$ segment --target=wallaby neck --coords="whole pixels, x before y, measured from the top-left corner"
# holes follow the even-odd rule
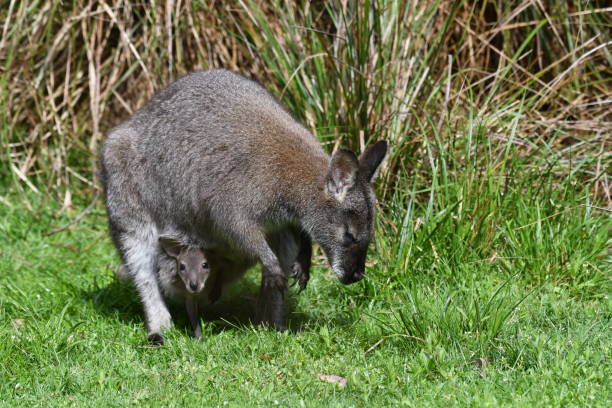
[[[288,204],[288,208],[292,223],[299,224],[299,226],[312,236],[314,226],[320,221],[321,211],[321,207],[325,205],[326,196],[325,193],[325,182],[329,165],[329,157],[322,155],[312,159],[309,163],[308,169],[297,167],[287,172],[287,187],[284,194],[283,201]]]

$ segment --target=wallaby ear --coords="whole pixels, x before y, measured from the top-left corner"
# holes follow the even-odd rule
[[[377,169],[387,153],[387,141],[379,141],[368,147],[361,155],[359,159],[359,170],[361,175],[370,182],[372,182]]]
[[[347,191],[354,185],[359,167],[359,162],[355,153],[347,149],[339,149],[332,157],[327,175],[326,186],[328,193],[334,197],[339,201],[343,201]]]
[[[174,238],[166,236],[160,236],[159,241],[160,245],[166,254],[171,257],[176,258],[178,257],[183,247],[179,241]]]

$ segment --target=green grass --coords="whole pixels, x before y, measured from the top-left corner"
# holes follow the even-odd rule
[[[607,406],[610,400],[611,307],[609,297],[609,221],[582,207],[516,231],[516,226],[536,221],[548,215],[547,204],[526,195],[511,205],[517,213],[498,225],[491,245],[497,246],[497,258],[478,259],[487,241],[481,238],[469,242],[471,228],[455,205],[448,217],[434,207],[410,203],[409,238],[380,228],[366,280],[352,286],[341,286],[326,267],[315,266],[309,287],[298,296],[293,290],[289,323],[292,330],[282,334],[249,324],[259,277],[256,271],[204,316],[204,339],[198,342],[191,335],[183,310],[174,310],[176,325],[168,334],[168,344],[160,348],[147,348],[141,309],[133,288],[117,282],[111,268],[119,262],[107,235],[104,211],[98,206],[73,228],[50,236],[44,235],[72,218],[59,214],[59,203],[41,201],[31,193],[29,210],[15,196],[10,207],[0,204],[0,394],[3,406],[271,406],[277,403],[282,406],[455,406]],[[334,374],[348,379],[346,388],[319,380],[318,374]],[[413,220],[427,218],[432,219],[415,229]]]
[[[102,3],[76,0],[67,3],[23,1],[1,8],[0,136],[0,406],[275,406],[518,406],[611,406],[611,261],[610,174],[612,155],[609,148],[610,120],[610,14],[599,1],[438,1],[371,0],[364,2],[331,2],[243,0],[228,8],[217,2],[166,2],[176,10],[117,0]],[[71,228],[55,234],[48,233],[74,220],[100,188],[94,176],[97,150],[105,132],[143,104],[157,89],[190,69],[225,67],[259,80],[332,151],[337,146],[358,150],[378,139],[388,140],[390,148],[378,180],[379,214],[376,238],[371,247],[366,280],[342,287],[319,256],[307,289],[298,295],[292,290],[288,333],[279,333],[249,324],[260,277],[256,269],[204,317],[204,340],[193,339],[182,309],[175,310],[175,325],[164,348],[147,347],[142,311],[135,291],[113,277],[118,258],[109,240],[101,202]],[[319,380],[318,374],[338,375],[347,379],[346,388]]]

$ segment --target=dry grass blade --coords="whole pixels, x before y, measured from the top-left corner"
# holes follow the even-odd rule
[[[98,191],[89,205],[78,215],[67,224],[44,234],[46,236],[54,235],[54,234],[70,229],[86,216],[95,206],[99,197],[99,191]]]
[[[584,174],[597,174],[594,192],[609,197],[608,157],[598,153],[610,125],[606,115],[611,84],[603,68],[612,63],[609,51],[612,41],[604,29],[612,25],[609,8],[571,0],[563,9],[546,0],[497,3],[489,0],[476,4],[465,1],[410,2],[399,0],[375,0],[370,2],[310,3],[243,0],[234,5],[173,0],[154,6],[122,0],[76,0],[68,6],[56,2],[10,1],[0,14],[3,24],[1,35],[0,107],[3,123],[1,167],[13,176],[10,185],[39,192],[41,184],[53,185],[56,199],[66,201],[66,190],[95,187],[95,159],[102,135],[145,102],[159,86],[192,69],[222,67],[233,69],[262,81],[330,147],[346,146],[359,149],[376,139],[388,139],[394,148],[382,175],[386,193],[393,191],[398,170],[413,168],[425,154],[425,140],[437,140],[434,156],[450,145],[472,105],[481,107],[478,113],[497,135],[508,132],[521,99],[525,119],[520,121],[514,140],[523,140],[519,153],[529,155],[534,146],[552,146],[562,159],[558,163],[570,163],[564,148],[571,144],[572,154],[590,158]],[[576,143],[599,128],[599,139],[588,143]],[[497,151],[503,151],[505,138],[493,137]],[[559,165],[553,169],[562,176],[564,170]],[[418,176],[428,179],[426,170]]]

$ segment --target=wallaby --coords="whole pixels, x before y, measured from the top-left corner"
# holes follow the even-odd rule
[[[201,328],[199,320],[199,309],[201,305],[216,303],[222,295],[222,288],[240,277],[247,267],[242,265],[236,265],[220,256],[213,250],[206,250],[192,243],[185,243],[185,237],[168,236],[164,235],[159,238],[160,245],[163,250],[158,253],[157,266],[157,278],[160,289],[164,297],[178,304],[184,304],[196,338],[201,339]],[[119,280],[126,282],[130,280],[129,270],[124,264],[115,272]],[[163,337],[154,335],[150,339],[153,343],[163,344]],[[217,271],[223,271],[223,273],[211,273],[211,259]]]
[[[159,238],[160,245],[166,254],[174,261],[172,265],[165,265],[158,259],[159,267],[158,280],[162,292],[168,297],[176,301],[184,301],[188,317],[192,327],[195,337],[199,339],[202,337],[199,315],[199,307],[200,303],[214,302],[220,297],[221,281],[211,272],[211,268],[203,248],[185,246],[180,242],[173,238],[163,236]],[[155,342],[164,342],[162,337],[150,339]]]
[[[367,249],[374,230],[375,196],[370,183],[387,151],[387,142],[380,141],[368,147],[359,158],[350,150],[340,149],[330,158],[312,134],[292,117],[263,87],[252,81],[225,70],[191,72],[161,91],[123,123],[111,130],[104,142],[101,154],[101,172],[111,236],[139,291],[148,325],[149,337],[157,338],[172,323],[155,277],[158,236],[170,227],[203,241],[213,240],[217,252],[232,262],[235,269],[242,265],[245,269],[259,261],[262,266],[262,281],[257,314],[261,322],[284,330],[284,306],[288,276],[293,272],[302,287],[309,276],[311,239],[319,243],[339,280],[346,285],[363,279]]]

